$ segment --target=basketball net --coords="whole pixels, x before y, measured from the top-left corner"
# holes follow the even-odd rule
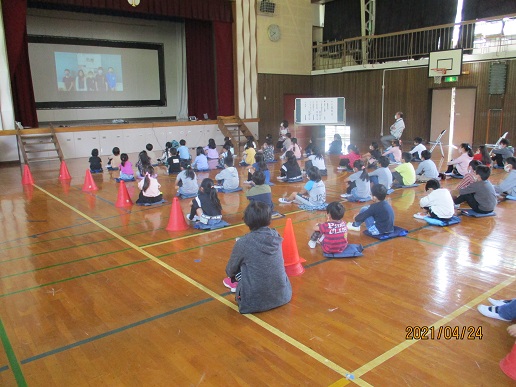
[[[444,68],[434,68],[433,71],[436,72],[440,73],[440,75],[438,75],[434,76],[434,83],[437,84],[441,84],[442,80],[442,76],[446,74],[446,69]]]

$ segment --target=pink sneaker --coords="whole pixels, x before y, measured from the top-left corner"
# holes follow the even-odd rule
[[[223,279],[223,285],[228,288],[229,288],[232,293],[235,293],[236,291],[237,286],[238,282],[233,282],[232,283],[231,278],[227,277]]]

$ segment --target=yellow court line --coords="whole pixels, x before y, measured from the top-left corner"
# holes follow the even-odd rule
[[[468,303],[462,306],[453,312],[434,323],[431,327],[438,328],[444,325],[467,311],[487,298],[516,281],[516,276],[513,276],[475,298]],[[360,377],[377,367],[409,347],[421,340],[406,340],[356,370],[352,374],[356,377]]]
[[[82,212],[37,185],[33,186],[37,188],[55,200],[97,226],[98,227],[153,261],[210,296],[225,305],[237,312],[238,312],[238,306],[183,273],[167,264],[144,250],[140,247],[121,236]],[[242,315],[268,331],[279,338],[287,342],[310,357],[339,374],[345,377],[350,372],[288,335],[266,322],[251,314],[244,314]],[[367,383],[357,378],[353,381],[360,386],[371,386]]]
[[[226,227],[193,234],[191,234],[181,237],[175,238],[154,243],[140,246],[140,247],[145,249],[165,244],[182,240],[191,238],[193,237],[205,235],[223,230],[226,230],[243,226],[245,226],[245,223],[238,223],[240,224],[231,225]],[[298,210],[285,214],[285,216],[294,214],[304,212],[304,210]]]

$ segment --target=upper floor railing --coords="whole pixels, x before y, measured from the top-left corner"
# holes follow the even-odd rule
[[[516,14],[491,18],[437,26],[374,36],[353,38],[340,41],[318,44],[313,46],[313,70],[321,70],[334,69],[358,65],[417,59],[428,57],[430,52],[460,48],[464,49],[464,54],[482,54],[491,52],[510,51],[516,51]]]

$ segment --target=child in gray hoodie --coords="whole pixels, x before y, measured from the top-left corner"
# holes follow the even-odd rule
[[[275,229],[269,227],[271,220],[271,208],[266,204],[259,201],[251,201],[244,213],[244,221],[251,231],[236,241],[225,271],[228,277],[223,280],[223,284],[236,294],[236,300],[239,306],[239,310],[241,314],[266,311],[283,305],[289,302],[292,296],[292,288],[285,270],[282,249],[282,238]]]

